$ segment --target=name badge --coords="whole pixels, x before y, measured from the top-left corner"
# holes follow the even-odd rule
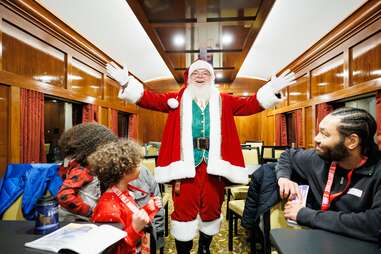
[[[347,193],[358,197],[361,198],[363,191],[356,188],[350,188]]]

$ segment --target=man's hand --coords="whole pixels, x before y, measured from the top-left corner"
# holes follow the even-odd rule
[[[284,211],[284,215],[286,219],[290,219],[296,221],[297,215],[300,209],[304,207],[301,200],[300,199],[297,201],[293,201],[291,200],[286,203]]]
[[[271,87],[274,93],[274,94],[278,93],[283,89],[292,84],[295,83],[295,73],[289,71],[291,70],[286,70],[286,71],[282,73],[279,77],[275,77],[277,76],[273,75],[270,81],[266,84],[264,85],[267,85]]]
[[[291,197],[291,199],[293,199],[297,198],[300,200],[302,199],[301,195],[299,191],[298,184],[292,181],[287,178],[282,177],[278,179],[278,181],[280,196],[282,199]]]
[[[107,73],[114,79],[122,86],[124,86],[128,83],[129,79],[129,73],[127,68],[125,66],[123,69],[116,65],[115,63],[111,62],[106,65]]]
[[[146,211],[142,209],[137,212],[138,213],[133,214],[132,219],[132,226],[136,232],[140,232],[145,226],[146,225],[150,222],[150,219]]]

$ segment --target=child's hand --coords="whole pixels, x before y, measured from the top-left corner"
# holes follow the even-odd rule
[[[154,211],[157,208],[162,208],[162,203],[160,197],[153,197],[152,200],[151,198],[147,204],[148,206],[150,211]]]
[[[144,229],[145,225],[147,225],[150,221],[150,219],[146,211],[142,209],[137,212],[138,213],[133,214],[132,219],[132,226],[136,232],[139,232]]]

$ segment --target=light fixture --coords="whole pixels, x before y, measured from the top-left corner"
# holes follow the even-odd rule
[[[174,36],[173,41],[174,45],[176,46],[180,46],[184,45],[185,41],[184,36],[179,34],[178,34]]]
[[[233,39],[233,36],[232,35],[227,33],[226,35],[225,33],[222,37],[222,42],[224,45],[228,45],[232,43]]]
[[[242,95],[244,96],[248,96],[249,94],[249,93],[245,91],[245,93],[244,91]]]
[[[51,83],[49,82],[59,80],[58,77],[47,75],[41,75],[39,76],[34,76],[33,78],[38,81],[46,83]]]
[[[69,74],[68,77],[69,80],[82,80],[83,78],[81,76]]]
[[[216,78],[219,79],[221,79],[223,77],[223,73],[221,72],[217,72],[216,74]]]

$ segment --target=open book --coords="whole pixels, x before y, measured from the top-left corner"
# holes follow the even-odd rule
[[[299,185],[298,187],[302,198],[302,202],[303,206],[306,206],[307,197],[309,189],[309,186],[307,185]],[[287,219],[287,224],[290,226],[294,226],[299,224],[295,221],[290,219]],[[293,200],[291,201],[293,202],[299,202],[299,199],[297,198]]]
[[[57,253],[66,250],[74,251],[74,252],[82,254],[88,254],[99,253],[127,235],[125,231],[113,226],[105,224],[98,226],[94,224],[81,224],[71,223],[49,234],[38,239],[24,244],[27,247],[43,250],[53,251]]]

